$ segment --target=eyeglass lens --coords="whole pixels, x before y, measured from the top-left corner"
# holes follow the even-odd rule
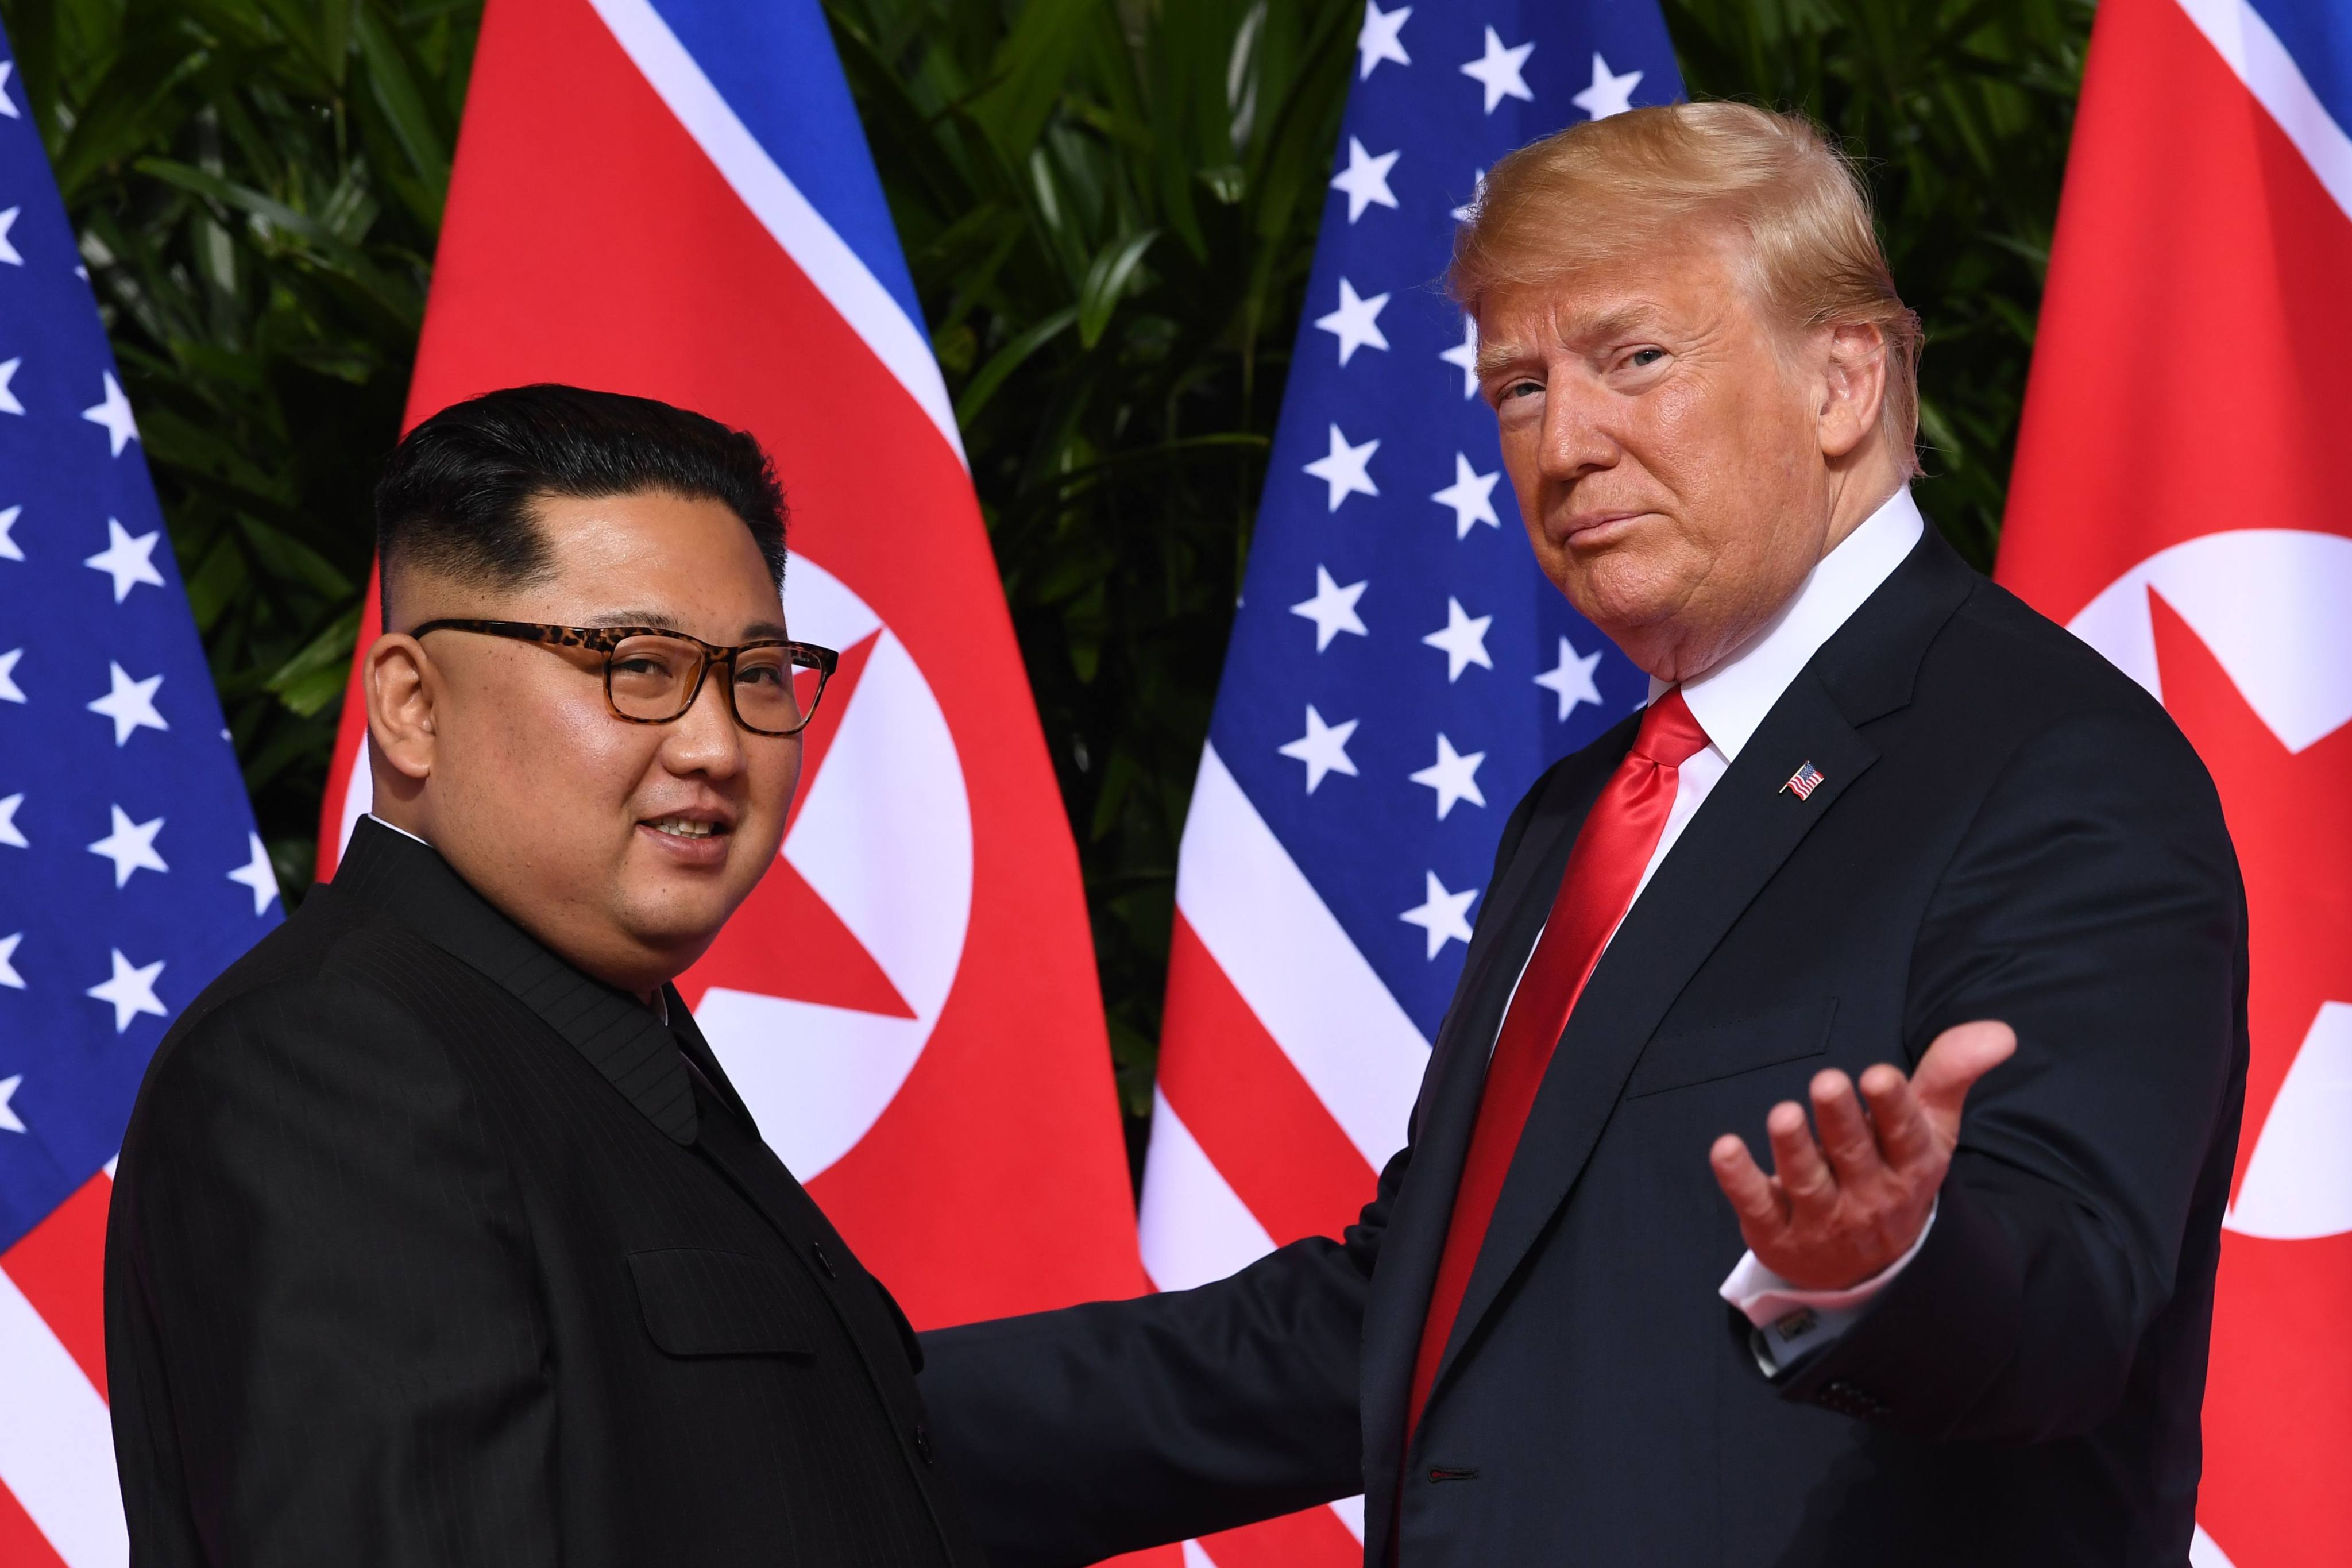
[[[608,658],[608,687],[614,710],[631,719],[658,722],[678,718],[692,699],[704,658],[699,647],[680,639],[641,635],[622,640]],[[803,726],[823,682],[820,669],[796,663],[787,647],[759,647],[741,650],[734,658],[732,697],[736,716],[747,728],[769,733],[790,733]]]

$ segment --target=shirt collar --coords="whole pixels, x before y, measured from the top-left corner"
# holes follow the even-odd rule
[[[418,835],[390,822],[371,811],[363,814],[367,818],[394,832],[420,844],[424,844],[430,847],[429,842]]]
[[[1682,688],[1685,700],[1713,746],[1727,761],[1734,760],[1792,681],[1820,648],[1895,570],[1921,539],[1926,525],[1906,485],[1886,501],[1816,564],[1787,605],[1733,657]],[[1653,678],[1652,701],[1671,688]]]
[[[372,812],[362,814],[367,819],[417,844],[431,847],[429,842],[419,836],[384,819]],[[666,1026],[671,1022],[665,992],[656,989],[650,1004],[650,1008],[659,1021]]]

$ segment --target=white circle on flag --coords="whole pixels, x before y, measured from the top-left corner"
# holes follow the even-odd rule
[[[2301,752],[2352,721],[2352,538],[2312,530],[2233,530],[2201,536],[2151,555],[2107,586],[2068,624],[2070,628],[2159,699],[2163,696],[2149,598],[2150,591],[2162,597],[2210,651],[2251,709],[2290,752]],[[2266,1114],[2224,1226],[2242,1234],[2274,1239],[2312,1239],[2352,1231],[2352,1004],[2329,1000],[2314,1018]]]
[[[2233,530],[2201,536],[2156,553],[2133,567],[2099,594],[2069,624],[2068,627],[2159,699],[2163,698],[2147,591],[2159,594],[2211,652],[2252,708],[2290,752],[2301,752],[2352,718],[2352,538],[2311,530]]]
[[[891,1102],[929,1040],[960,969],[971,913],[973,881],[972,827],[962,769],[944,712],[911,655],[866,603],[825,569],[796,552],[786,575],[787,624],[795,637],[847,651],[872,637],[873,645],[815,775],[803,779],[803,799],[780,852],[895,985],[913,1017],[856,1009],[715,985],[700,1000],[695,1016],[774,1151],[803,1182],[827,1168],[861,1140]]]
[[[971,914],[973,879],[972,825],[961,766],[943,710],[910,653],[866,602],[824,568],[796,552],[786,574],[787,624],[795,637],[846,651],[873,637],[860,677],[840,711],[819,718],[836,726],[820,768],[801,781],[803,799],[780,852],[887,977],[913,1016],[832,1005],[744,988],[711,987],[696,1008],[696,1018],[772,1148],[803,1181],[830,1166],[864,1137],[896,1095],[930,1038],[960,967]],[[342,841],[373,800],[364,739],[344,795]],[[778,954],[779,984],[789,981],[789,948]]]

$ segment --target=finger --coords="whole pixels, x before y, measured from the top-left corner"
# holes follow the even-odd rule
[[[1841,1188],[1860,1185],[1882,1177],[1887,1167],[1846,1074],[1833,1068],[1816,1074],[1809,1089],[1819,1135],[1819,1142]]]
[[[2017,1044],[2015,1033],[2005,1022],[1980,1020],[1952,1026],[1940,1034],[1926,1051],[1913,1075],[1913,1087],[1932,1128],[1947,1148],[1956,1142],[1962,1107],[1976,1081],[2013,1055]]]
[[[1777,1174],[1790,1206],[1792,1218],[1799,1218],[1834,1201],[1838,1185],[1811,1133],[1803,1109],[1791,1101],[1783,1101],[1768,1115],[1767,1132],[1774,1155]]]
[[[1860,1080],[1860,1089],[1870,1109],[1872,1121],[1885,1163],[1899,1173],[1925,1168],[1948,1151],[1938,1149],[1934,1133],[1909,1079],[1889,1064],[1878,1064],[1865,1070]]]
[[[1710,1149],[1710,1163],[1718,1184],[1738,1216],[1745,1234],[1772,1234],[1787,1224],[1786,1204],[1772,1180],[1757,1165],[1743,1140],[1733,1134],[1724,1134]]]

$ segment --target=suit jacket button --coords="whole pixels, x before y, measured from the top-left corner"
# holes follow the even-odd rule
[[[913,1443],[919,1456],[928,1467],[934,1464],[934,1454],[927,1425],[919,1422],[913,1427]]]

